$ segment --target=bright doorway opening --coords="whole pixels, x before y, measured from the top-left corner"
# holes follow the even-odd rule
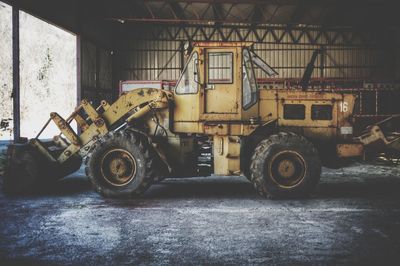
[[[35,137],[49,117],[50,112],[56,112],[65,117],[73,111],[77,103],[77,37],[73,34],[24,12],[20,11],[19,15],[20,33],[20,115],[21,119],[20,124],[21,136],[30,138]],[[0,118],[2,122],[0,133],[0,140],[12,140],[13,121],[12,78],[12,7],[0,1],[0,48],[0,90]],[[41,138],[52,138],[59,130],[54,126],[48,128],[41,136]]]

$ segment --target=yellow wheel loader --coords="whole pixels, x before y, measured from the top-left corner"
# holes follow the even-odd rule
[[[27,143],[10,145],[8,149],[8,165],[5,175],[4,186],[6,191],[12,193],[22,192],[64,176],[79,169],[83,158],[86,165],[86,173],[94,187],[101,195],[108,197],[129,197],[142,194],[150,185],[167,177],[204,175],[204,171],[200,171],[199,165],[205,165],[214,175],[245,175],[260,195],[270,198],[283,197],[303,197],[313,192],[320,178],[321,166],[325,159],[359,157],[378,152],[389,152],[398,155],[400,151],[399,116],[393,116],[360,132],[355,131],[353,111],[357,98],[352,94],[307,90],[306,86],[299,88],[259,88],[255,73],[265,72],[269,77],[278,73],[251,50],[252,42],[198,42],[187,48],[187,63],[173,91],[150,89],[137,89],[123,94],[112,105],[103,100],[98,108],[85,99],[66,120],[55,113],[51,113],[47,125],[53,121],[61,131],[52,141],[42,141],[39,135]],[[73,120],[78,126],[78,132],[74,131],[70,125]],[[210,144],[212,148],[208,149],[206,144]]]

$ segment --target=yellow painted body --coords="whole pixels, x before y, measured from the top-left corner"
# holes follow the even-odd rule
[[[355,96],[350,94],[343,94],[314,91],[288,90],[278,90],[260,90],[260,97],[259,112],[262,123],[272,119],[277,119],[277,125],[280,127],[295,127],[304,135],[311,138],[326,140],[335,140],[349,138],[350,134],[343,135],[340,131],[341,127],[351,126],[349,119],[352,114],[355,101]],[[301,120],[284,119],[284,106],[287,104],[300,104],[305,106],[305,119]],[[311,115],[312,105],[332,105],[332,119],[328,120],[313,120]],[[344,110],[342,106],[345,102],[348,108]]]
[[[214,151],[214,174],[219,175],[237,175],[241,174],[240,167],[240,153],[241,149],[240,144],[240,137],[236,136],[220,136],[214,135],[213,139]]]
[[[315,91],[303,91],[299,89],[260,89],[257,102],[245,111],[242,106],[242,71],[240,71],[242,63],[242,48],[250,45],[251,43],[239,43],[225,44],[218,47],[209,47],[210,43],[201,43],[193,49],[193,53],[199,53],[199,75],[198,94],[174,94],[175,107],[173,111],[174,122],[173,126],[174,132],[189,133],[198,133],[210,135],[226,135],[245,136],[249,135],[258,127],[275,119],[279,127],[295,127],[307,136],[321,139],[344,138],[349,137],[340,133],[340,127],[351,126],[349,119],[353,111],[356,97],[351,94],[344,94]],[[233,84],[207,84],[207,53],[217,51],[234,53],[233,68]],[[284,119],[283,110],[285,104],[305,104],[306,115],[304,120]],[[311,120],[311,106],[316,104],[321,105],[332,105],[332,119],[328,121],[324,120]],[[259,122],[255,124],[251,124],[251,118],[257,118]]]

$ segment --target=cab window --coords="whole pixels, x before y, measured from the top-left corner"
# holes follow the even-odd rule
[[[208,55],[208,76],[207,74],[209,84],[231,84],[233,81],[233,53],[229,52],[209,52]]]
[[[331,105],[312,105],[311,110],[311,119],[314,120],[332,120],[332,114],[333,106]]]
[[[243,52],[242,78],[242,82],[243,86],[242,93],[243,109],[247,109],[257,102],[257,85],[250,53],[248,49],[244,49]]]
[[[305,118],[305,105],[301,104],[284,104],[283,109],[284,119],[291,120],[304,120]]]
[[[196,94],[198,91],[198,78],[198,67],[197,62],[198,56],[197,52],[196,52],[191,55],[191,56],[186,65],[176,86],[175,90],[177,94]]]

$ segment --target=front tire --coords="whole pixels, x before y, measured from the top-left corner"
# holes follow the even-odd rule
[[[321,172],[321,163],[317,151],[313,145],[303,137],[292,133],[280,132],[279,134],[273,135],[259,143],[254,152],[251,161],[251,180],[256,190],[261,196],[269,198],[288,198],[308,196],[313,192],[319,181]]]
[[[155,153],[151,145],[141,136],[132,131],[126,130],[122,130],[115,133],[110,133],[104,137],[104,141],[99,141],[87,158],[86,173],[97,192],[106,197],[128,197],[140,195],[146,191],[153,182],[159,178],[156,163],[158,158]]]

